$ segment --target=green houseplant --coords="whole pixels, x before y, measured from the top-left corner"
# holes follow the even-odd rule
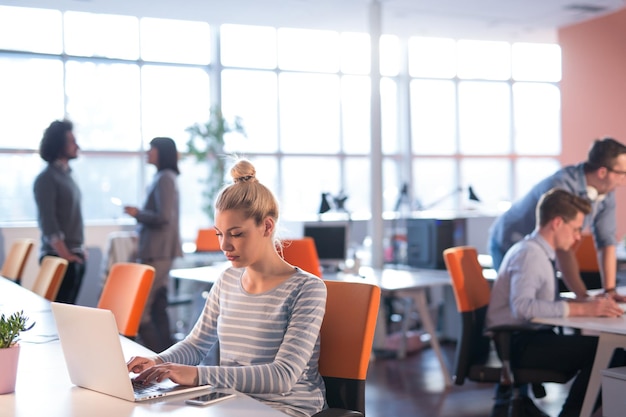
[[[0,394],[4,394],[14,392],[16,379],[17,367],[19,356],[19,344],[17,344],[21,332],[29,330],[34,326],[34,323],[27,325],[28,318],[24,315],[23,311],[13,313],[7,317],[4,313],[0,314],[0,368],[3,372],[0,372]]]
[[[187,151],[189,155],[195,158],[197,162],[208,164],[208,176],[203,182],[207,185],[203,192],[204,202],[202,209],[207,215],[211,223],[213,222],[214,208],[214,200],[219,190],[224,183],[225,169],[225,154],[224,150],[225,136],[230,133],[237,133],[247,136],[241,118],[237,116],[231,122],[225,119],[219,106],[212,106],[210,113],[209,118],[206,122],[194,124],[186,129],[190,136],[187,142]]]

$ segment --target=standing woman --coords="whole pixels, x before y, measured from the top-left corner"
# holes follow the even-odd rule
[[[146,381],[169,379],[184,385],[211,385],[217,387],[228,387],[247,394],[291,416],[308,417],[326,407],[324,383],[318,369],[320,349],[320,329],[325,311],[326,299],[326,286],[321,279],[286,262],[278,253],[275,237],[278,218],[278,204],[270,190],[258,182],[253,164],[241,159],[230,172],[235,182],[222,189],[216,200],[215,225],[221,248],[232,266],[226,269],[212,287],[201,315],[188,337],[155,357],[133,357],[128,363],[128,371],[142,374],[136,378]],[[211,366],[207,363],[219,346],[219,363]]]
[[[151,350],[159,352],[171,346],[173,342],[170,331],[170,324],[167,312],[168,298],[169,273],[175,258],[182,256],[182,247],[179,226],[179,193],[177,184],[178,168],[178,154],[175,143],[171,138],[157,137],[152,140],[147,154],[148,162],[157,168],[157,172],[149,189],[143,208],[125,206],[124,212],[137,219],[139,236],[138,251],[138,262],[153,266],[155,270],[154,282],[144,310],[139,330],[139,341]]]

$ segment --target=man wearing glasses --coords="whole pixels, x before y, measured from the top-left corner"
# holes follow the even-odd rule
[[[619,296],[615,291],[617,266],[616,251],[616,213],[615,188],[626,183],[626,146],[611,138],[596,139],[588,153],[587,161],[574,165],[566,166],[538,183],[524,196],[513,204],[510,209],[496,219],[490,229],[488,246],[493,260],[494,268],[498,269],[507,250],[534,230],[536,219],[536,208],[541,195],[553,188],[561,188],[575,195],[587,198],[591,202],[592,211],[584,217],[583,230],[590,229],[594,237],[594,242],[599,255],[599,263],[604,291],[618,301],[624,301],[624,297]],[[582,299],[587,297],[587,289],[580,275],[580,271],[575,256],[574,247],[556,251],[556,256],[563,280],[569,289]]]

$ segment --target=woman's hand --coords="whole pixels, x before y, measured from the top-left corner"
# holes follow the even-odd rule
[[[136,217],[138,213],[139,209],[137,207],[131,206],[125,206],[123,209],[125,213],[133,217]]]
[[[145,370],[154,366],[159,363],[163,363],[160,359],[156,358],[150,358],[137,356],[133,356],[127,363],[127,367],[129,372],[136,373],[138,374]]]
[[[199,382],[198,377],[198,372],[195,366],[182,365],[168,362],[149,367],[141,372],[135,379],[140,382],[148,383],[153,382],[160,382],[168,378],[177,384],[191,386],[197,386]]]

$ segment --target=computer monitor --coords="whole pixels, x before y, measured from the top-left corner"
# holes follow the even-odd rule
[[[348,222],[342,222],[331,221],[327,222],[304,223],[304,236],[313,237],[320,262],[323,269],[327,271],[337,271],[339,267],[346,259],[348,254],[349,240],[349,226]]]

